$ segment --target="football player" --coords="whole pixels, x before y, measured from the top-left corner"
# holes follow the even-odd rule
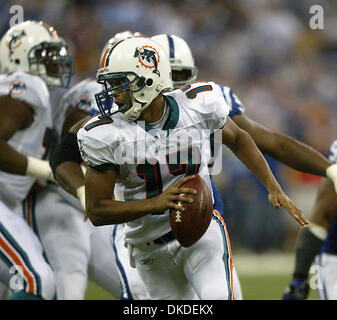
[[[130,263],[136,268],[145,284],[151,299],[192,299],[196,296],[201,299],[233,299],[232,260],[227,232],[220,215],[215,213],[207,232],[196,244],[188,248],[183,248],[174,237],[170,228],[168,216],[169,209],[183,210],[175,201],[191,202],[196,190],[181,187],[183,183],[191,179],[197,172],[211,188],[208,167],[208,151],[209,131],[221,130],[223,143],[259,178],[269,192],[268,200],[277,208],[283,206],[302,227],[309,223],[301,212],[285,194],[273,176],[267,163],[249,135],[238,127],[227,117],[229,108],[223,97],[222,91],[214,82],[192,84],[170,93],[172,85],[169,60],[164,51],[155,41],[145,38],[129,38],[115,43],[106,53],[97,74],[98,81],[105,85],[105,90],[95,95],[102,115],[94,117],[84,124],[77,134],[81,154],[87,165],[85,181],[86,213],[94,225],[101,225],[125,223],[124,231],[126,243],[130,253]],[[112,200],[117,175],[123,187],[125,201]],[[172,154],[186,158],[184,165],[170,162]],[[113,98],[120,109],[114,111],[105,107],[111,104]]]
[[[145,290],[144,286],[137,273],[133,268],[130,268],[129,263],[127,250],[124,245],[122,225],[114,225],[112,232],[113,250],[115,254],[116,263],[115,264],[118,269],[123,290],[121,297],[124,299],[146,299]],[[82,116],[89,114],[95,114],[98,110],[95,103],[92,109],[95,88],[100,88],[96,81],[88,79],[76,85],[66,96],[63,100],[67,102],[62,105],[71,105],[84,111]],[[77,166],[68,159],[67,163],[61,163],[55,168],[59,182],[71,193],[80,197],[84,207],[84,196],[81,197],[82,192],[78,192],[84,190],[82,179],[77,183],[74,179],[74,170]],[[124,37],[137,36],[143,36],[139,33],[122,32],[116,35],[107,45],[102,52],[102,58],[107,48],[113,42]],[[236,271],[233,265],[233,276],[234,288],[236,299],[242,299],[241,290]],[[103,276],[99,284],[115,295],[115,293],[105,287],[111,285],[115,288],[113,273],[110,267],[110,282],[107,277]],[[180,64],[188,67],[191,63],[193,59],[190,52],[181,52],[184,56],[179,60]],[[222,208],[222,201],[218,192],[214,194],[215,203],[214,208],[221,212]],[[190,79],[185,77],[179,80],[179,75],[173,74],[173,78],[178,81],[178,85],[174,80],[174,86],[179,86],[187,83]],[[102,265],[102,259],[97,258],[93,259],[96,265],[95,269],[100,270]],[[96,255],[107,256],[103,250],[92,250],[92,256]],[[182,40],[177,51],[180,52],[185,49],[186,44]],[[117,196],[118,200],[123,200],[123,196],[120,192]],[[93,234],[100,234],[100,228],[96,229]],[[71,146],[65,154],[69,155],[72,151]],[[97,274],[103,275],[107,272],[94,272]],[[73,147],[78,150],[77,144]],[[69,134],[69,139],[74,134]],[[76,161],[81,162],[80,158]],[[66,171],[69,167],[69,173]],[[104,242],[101,239],[100,243]]]
[[[337,299],[337,280],[336,275],[337,233],[337,199],[333,183],[329,180],[324,178],[319,186],[316,197],[311,216],[311,223],[312,227],[301,230],[297,241],[295,257],[295,264],[291,282],[287,286],[283,295],[283,300],[303,300],[307,298],[310,290],[308,279],[310,268],[316,257],[317,273],[320,287],[318,291],[321,299],[328,300],[333,300]],[[329,160],[337,164],[337,140],[335,140],[330,147],[330,151]],[[329,168],[329,176],[335,176],[336,174],[334,167]]]
[[[25,220],[14,209],[21,204],[36,181],[44,185],[54,180],[48,161],[42,160],[48,156],[52,125],[49,89],[55,87],[68,87],[73,71],[73,61],[68,52],[66,43],[58,35],[55,29],[42,22],[27,21],[14,26],[7,31],[0,41],[0,62],[1,68],[0,89],[0,188],[0,257],[1,281],[10,288],[18,290],[13,294],[12,299],[53,299],[55,295],[55,279],[52,269],[43,256],[43,249],[39,240]],[[23,281],[23,287],[15,288],[11,286],[13,271],[18,272]]]

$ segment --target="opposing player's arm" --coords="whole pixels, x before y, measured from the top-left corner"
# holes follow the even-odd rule
[[[196,190],[189,188],[181,188],[181,185],[187,181],[194,178],[196,176],[188,176],[182,179],[158,196],[150,199],[142,200],[137,200],[128,202],[112,200],[116,178],[118,173],[116,170],[107,170],[101,171],[88,167],[85,178],[86,214],[95,226],[124,223],[152,213],[161,212],[171,208],[178,210],[185,209],[177,204],[178,201],[185,202],[192,202],[191,197],[186,195],[192,194],[196,194]],[[180,196],[183,192],[186,196]]]
[[[308,173],[321,176],[326,176],[326,169],[333,164],[319,152],[307,145],[293,138],[274,131],[254,121],[242,113],[241,115],[234,116],[233,121],[241,128],[250,134],[257,146],[262,152],[267,154],[294,169]]]
[[[268,199],[274,206],[276,208],[283,206],[294,219],[302,226],[309,223],[301,212],[285,194],[273,175],[266,161],[254,142],[251,136],[245,131],[241,129],[229,118],[228,118],[225,125],[222,130],[222,140],[225,145],[231,149],[231,150],[264,185],[269,193]]]

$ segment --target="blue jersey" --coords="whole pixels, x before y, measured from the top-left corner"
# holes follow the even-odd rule
[[[241,114],[245,111],[245,107],[242,104],[238,97],[236,96],[231,88],[226,86],[220,86],[221,90],[222,90],[223,96],[225,100],[229,107],[229,117],[232,118],[236,115],[240,115]]]
[[[325,241],[321,250],[321,252],[323,252],[333,254],[337,254],[337,218],[335,218],[332,223],[328,231],[328,235],[326,240]],[[337,163],[337,138],[336,138],[331,145],[330,149],[329,160],[332,162]]]

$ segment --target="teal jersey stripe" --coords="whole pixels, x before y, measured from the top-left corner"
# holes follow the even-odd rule
[[[168,104],[170,108],[170,113],[168,118],[165,124],[164,125],[163,130],[167,130],[168,131],[175,128],[178,122],[179,118],[179,109],[178,105],[176,101],[173,97],[169,96],[164,96],[164,97],[168,102]]]
[[[171,129],[172,131],[176,126],[178,122],[179,118],[179,109],[178,105],[176,101],[173,97],[169,96],[164,96],[168,104],[169,108],[170,109],[168,118],[165,123],[162,130],[168,131],[167,132],[167,137],[169,134]],[[152,127],[152,126],[145,123],[145,131],[148,132],[152,130],[157,130]]]
[[[35,233],[39,239],[42,246],[42,241],[38,230],[38,226],[36,216],[36,208],[37,198],[37,194],[35,191],[31,196],[31,210],[33,225],[33,229]],[[43,246],[43,250],[42,254],[47,263],[50,265],[50,263],[46,252]],[[54,296],[53,300],[57,300],[57,292],[55,292],[55,296]]]
[[[229,295],[228,296],[228,300],[232,300],[233,294],[231,288],[231,284],[230,267],[228,261],[229,255],[229,251],[226,238],[225,231],[224,227],[219,219],[214,215],[213,214],[212,219],[216,221],[220,228],[222,234],[224,246],[224,253],[222,259],[224,263],[226,272],[227,286],[228,291]]]
[[[34,276],[37,288],[37,292],[36,294],[41,297],[42,297],[41,284],[41,279],[39,275],[33,267],[27,254],[26,253],[20,246],[16,241],[10,234],[3,225],[3,224],[0,223],[0,231],[2,234],[11,245],[17,251],[20,256],[20,257],[24,262],[33,275]]]

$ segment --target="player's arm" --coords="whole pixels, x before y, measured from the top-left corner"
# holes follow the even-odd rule
[[[294,169],[308,173],[321,176],[326,176],[326,169],[333,164],[319,152],[307,145],[293,138],[274,131],[254,121],[243,114],[234,116],[233,121],[241,128],[250,134],[257,146],[262,152],[267,154]]]
[[[27,157],[14,149],[7,141],[18,131],[29,127],[33,122],[34,111],[29,105],[17,99],[14,99],[9,96],[0,96],[0,115],[1,113],[0,122],[0,170],[13,174],[22,175],[29,175],[35,178],[44,184],[48,181],[53,181],[52,173],[48,161],[41,160],[34,157]]]
[[[70,117],[66,119],[63,128],[64,136],[60,144],[56,146],[50,158],[50,163],[55,179],[61,186],[63,188],[74,196],[79,198],[83,208],[85,208],[85,198],[83,166],[81,166],[82,159],[79,150],[77,142],[77,133],[81,126],[88,120],[89,116],[79,109],[73,109]],[[71,128],[69,130],[70,124],[73,124]],[[77,123],[76,120],[80,120]]]
[[[70,105],[67,109],[61,135],[62,139],[68,132],[72,132],[77,133],[77,132],[84,122],[88,120],[89,116],[88,116],[87,112],[84,111],[78,108],[71,106]]]
[[[19,130],[29,127],[33,120],[33,109],[23,102],[12,98],[8,96],[0,96],[0,115],[1,113],[0,122],[0,170],[13,174],[26,175],[27,169],[27,157],[18,152],[8,144],[8,140]]]
[[[254,142],[251,136],[245,131],[241,129],[228,117],[226,123],[222,130],[222,140],[225,145],[231,149],[231,150],[246,166],[265,186],[269,193],[268,199],[274,206],[276,208],[283,206],[294,219],[302,226],[309,223],[306,219],[303,214],[284,193],[282,189],[276,180],[271,171],[268,164]]]
[[[182,210],[183,208],[177,204],[178,201],[185,202],[192,202],[191,197],[186,195],[192,194],[196,194],[196,190],[189,188],[181,188],[181,185],[187,181],[194,178],[196,176],[188,176],[182,179],[158,196],[150,199],[130,201],[120,201],[112,200],[116,178],[118,173],[116,170],[107,170],[101,171],[88,167],[85,177],[85,179],[86,214],[95,226],[124,223],[144,216],[152,213],[163,212],[168,209]],[[186,196],[180,196],[183,192]]]

